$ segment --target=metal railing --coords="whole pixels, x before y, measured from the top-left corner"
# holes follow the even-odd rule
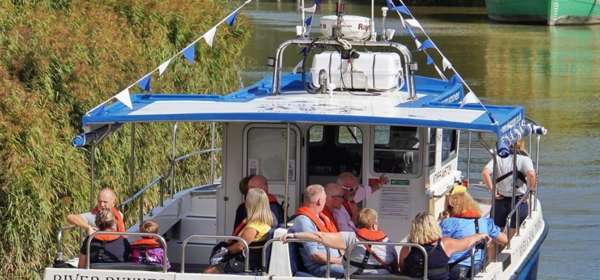
[[[351,245],[347,250],[347,254],[345,266],[345,279],[347,280],[351,279],[350,266],[351,268],[351,256],[352,252],[357,246],[362,245],[387,245],[396,247],[397,246],[405,246],[413,248],[420,250],[424,257],[423,262],[424,263],[423,268],[423,278],[424,280],[428,279],[428,257],[427,252],[423,246],[419,244],[415,243],[405,242],[382,242],[364,241],[360,241]]]
[[[267,260],[267,251],[269,247],[271,247],[272,243],[277,242],[282,242],[280,239],[276,238],[268,240],[263,246],[262,253],[262,261],[263,271],[267,273],[268,273]],[[330,278],[330,267],[331,263],[330,261],[331,259],[330,248],[319,242],[316,242],[321,244],[326,248],[326,272],[325,276],[326,278]],[[294,238],[288,238],[290,239],[286,239],[286,243],[300,243],[315,242],[315,241],[306,240]],[[293,258],[296,256],[290,256],[290,258]],[[292,261],[291,259],[289,260]]]
[[[515,215],[516,222],[515,224],[516,232],[515,236],[519,236],[520,232],[521,223],[520,212],[520,207],[523,203],[527,203],[527,200],[531,200],[528,204],[528,211],[527,215],[525,219],[529,218],[532,213],[532,208],[531,206],[533,198],[533,191],[527,189],[527,192],[523,195],[521,197],[513,206],[512,210],[508,214],[506,220],[505,233],[508,238],[508,242],[506,248],[510,250],[510,242],[512,237],[509,233],[509,229],[511,228],[512,216]]]
[[[244,271],[249,273],[249,257],[250,259],[249,251],[249,247],[247,242],[242,238],[238,236],[214,235],[191,235],[184,240],[181,247],[182,251],[181,260],[181,273],[185,273],[185,265],[186,247],[191,239],[207,239],[230,240],[235,240],[243,244],[243,253],[245,257],[244,262]]]
[[[56,245],[57,249],[57,255],[55,259],[55,263],[57,261],[64,261],[63,256],[64,258],[64,254],[62,246],[62,240],[65,232],[68,231],[73,230],[78,228],[74,225],[66,225],[57,231],[56,241],[57,241]]]
[[[139,203],[139,224],[143,223],[144,209],[144,194],[151,189],[158,185],[160,194],[159,204],[162,208],[164,204],[165,184],[167,181],[169,184],[168,188],[170,193],[170,197],[173,198],[176,191],[175,188],[177,176],[176,169],[178,163],[186,160],[194,156],[202,156],[210,153],[210,183],[215,183],[216,168],[215,161],[217,152],[221,152],[221,148],[215,148],[216,138],[216,127],[215,123],[211,123],[211,147],[204,149],[198,149],[186,154],[180,156],[176,156],[177,150],[177,129],[178,125],[176,122],[173,126],[172,145],[172,153],[168,168],[164,173],[154,178],[147,184],[134,194],[128,198],[117,207],[122,210],[127,207],[135,201],[142,199]],[[135,139],[135,126],[132,126],[132,143],[131,158],[135,158],[135,151],[134,147]],[[131,170],[135,169],[135,160],[130,160],[130,168]],[[135,177],[135,172],[130,172],[130,181],[132,185],[134,175]]]
[[[151,236],[157,239],[161,245],[164,251],[164,254],[162,264],[161,263],[163,272],[167,272],[168,268],[168,250],[166,242],[162,236],[157,234],[151,233],[143,233],[121,232],[115,232],[99,231],[91,234],[87,240],[86,245],[86,269],[90,269],[91,258],[90,253],[91,243],[95,236],[102,234],[110,235],[131,236],[137,236],[141,237],[146,236]]]

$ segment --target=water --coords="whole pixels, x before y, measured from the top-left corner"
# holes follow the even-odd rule
[[[502,104],[520,104],[525,107],[528,116],[538,121],[549,129],[549,135],[543,139],[540,166],[540,192],[545,216],[550,226],[550,232],[542,248],[538,279],[600,279],[600,178],[600,112],[597,108],[600,104],[600,26],[553,27],[530,25],[510,25],[488,22],[484,8],[452,8],[418,7],[413,10],[432,38],[471,86],[478,96],[488,102]],[[269,68],[263,66],[266,57],[273,56],[276,48],[284,40],[294,35],[299,20],[295,2],[256,1],[246,9],[246,13],[251,19],[255,32],[248,47],[249,65],[243,77],[246,82],[257,79],[270,72]],[[370,7],[366,4],[348,5],[349,14],[370,15]],[[434,73],[426,64],[422,54],[417,54],[422,73]],[[388,19],[388,25],[399,29],[400,23],[393,13]],[[324,2],[321,14],[332,14],[334,6]],[[286,59],[290,65],[297,61],[297,56],[290,51]],[[399,39],[414,48],[411,42],[404,38]],[[440,66],[441,58],[434,56]]]

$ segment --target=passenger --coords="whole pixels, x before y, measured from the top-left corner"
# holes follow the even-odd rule
[[[165,260],[164,248],[162,248],[160,243],[152,236],[143,236],[143,237],[133,242],[131,245],[132,252],[129,261],[131,262],[143,264],[154,264],[161,265],[163,264],[163,260],[167,262],[167,267],[171,267],[166,258]],[[151,233],[158,234],[159,230],[159,225],[155,221],[149,220],[145,220],[139,228],[139,232],[146,233]]]
[[[80,214],[68,214],[67,220],[69,223],[77,226],[84,230],[88,235],[93,233],[97,230],[97,226],[95,222],[96,216],[101,210],[106,209],[111,210],[115,218],[116,222],[116,231],[120,232],[124,232],[125,230],[123,214],[115,208],[116,195],[112,189],[108,188],[103,188],[99,193],[97,199],[97,203],[95,207],[89,212],[84,213]]]
[[[498,177],[496,181],[496,185],[497,189],[495,194],[494,211],[494,220],[495,224],[502,228],[506,226],[506,220],[510,211],[512,211],[513,181],[513,156],[502,158],[496,155],[498,165],[497,170]],[[528,186],[530,190],[535,191],[536,185],[536,175],[532,162],[524,148],[524,140],[520,138],[514,146],[512,150],[516,149],[517,155],[516,161],[517,167],[517,184],[515,187],[515,204],[526,193]],[[490,192],[492,192],[492,186],[493,160],[490,160],[484,168],[481,174],[483,180]],[[520,205],[519,211],[520,221],[522,221],[527,217],[528,211],[528,207],[526,203]],[[512,216],[510,228],[516,228],[516,216]]]
[[[465,187],[458,185],[453,188],[452,194],[448,197],[448,210],[450,217],[445,219],[441,222],[442,236],[458,239],[477,233],[482,233],[487,234],[498,243],[502,245],[506,244],[507,238],[505,234],[496,226],[491,218],[481,218],[481,212],[478,203],[470,196]],[[451,255],[449,262],[450,266],[450,279],[466,279],[470,276],[471,264],[471,252],[468,250],[460,252]],[[474,275],[478,273],[484,263],[485,248],[481,248],[476,251],[474,261]]]
[[[337,183],[344,189],[345,193],[345,198],[343,206],[351,216],[354,223],[356,223],[358,218],[358,212],[361,210],[358,204],[365,200],[369,197],[375,192],[380,189],[383,184],[387,183],[388,178],[383,175],[380,177],[378,181],[371,186],[365,186],[361,185],[356,177],[350,172],[343,172],[338,176]]]
[[[279,224],[284,222],[283,218],[284,214],[283,207],[279,203],[274,195],[270,194],[269,191],[267,180],[264,176],[258,175],[251,175],[244,178],[240,181],[240,192],[245,196],[248,190],[248,189],[257,188],[261,189],[267,194],[271,211],[273,214],[273,222],[272,227],[277,228]],[[237,207],[234,225],[234,229],[238,227],[242,221],[246,218],[246,208],[245,203],[242,203]]]
[[[428,279],[433,280],[444,280],[449,279],[449,265],[448,267],[449,256],[457,252],[463,251],[471,247],[481,240],[486,240],[489,238],[487,234],[480,233],[471,235],[462,239],[457,239],[446,237],[442,237],[440,228],[436,220],[433,215],[424,213],[418,213],[412,221],[409,236],[409,242],[416,243],[424,247],[428,256]],[[404,246],[400,252],[399,265],[402,273],[412,277],[423,277],[423,268],[424,258],[423,253],[419,250]]]
[[[89,236],[85,239],[80,249],[78,268],[85,268],[86,264],[87,258],[90,257],[90,263],[112,263],[125,262],[128,258],[130,254],[130,245],[126,238],[119,235],[99,234],[93,237],[93,239],[90,244],[89,256],[87,254],[87,243]],[[95,216],[95,224],[100,231],[116,231],[116,222],[115,217],[110,209],[100,209]]]
[[[300,232],[287,234],[281,237],[281,240],[285,242],[288,238],[295,238],[320,242],[328,247],[342,250],[346,250],[359,241],[364,241],[387,242],[388,239],[385,233],[378,228],[378,216],[376,211],[366,207],[359,212],[359,228],[357,232],[340,232],[336,233],[316,232]],[[366,274],[384,274],[397,273],[397,268],[398,258],[394,246],[378,245],[361,245],[354,248],[351,253],[351,274],[355,275]]]
[[[292,233],[305,232],[313,233],[324,232],[332,233],[337,232],[335,224],[325,215],[322,212],[325,206],[326,196],[324,189],[321,185],[310,185],[304,190],[303,201],[303,205],[296,211],[296,216],[293,220],[293,225],[288,231]],[[322,277],[326,275],[327,262],[326,249],[323,245],[315,242],[308,242],[301,245],[299,251],[302,261],[308,273],[318,277]],[[339,278],[344,276],[344,270],[342,264],[342,256],[338,250],[334,249],[329,249],[330,255],[330,276]]]
[[[335,183],[330,183],[326,185],[325,189],[326,197],[327,195],[325,206],[322,213],[328,217],[336,226],[336,231],[351,231],[353,232],[357,229],[350,215],[347,210],[343,207],[344,197],[344,191],[341,186]]]
[[[249,246],[254,242],[264,241],[267,237],[273,223],[273,216],[269,207],[269,200],[266,193],[261,188],[249,188],[245,202],[247,217],[234,231],[234,235],[238,236],[245,240]],[[214,254],[211,257],[211,264],[205,271],[205,273],[236,273],[243,272],[241,265],[244,259],[243,252],[244,246],[241,242],[231,241],[232,242],[220,243],[213,250]]]

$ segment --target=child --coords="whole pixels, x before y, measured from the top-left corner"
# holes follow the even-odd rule
[[[130,260],[131,262],[147,264],[155,264],[162,265],[163,259],[165,258],[164,254],[164,250],[154,237],[150,236],[144,236],[131,244],[132,252],[130,256]],[[159,229],[159,225],[155,222],[151,220],[146,220],[140,227],[140,232],[149,233],[158,233]],[[167,266],[170,267],[168,260],[164,260],[167,261]]]

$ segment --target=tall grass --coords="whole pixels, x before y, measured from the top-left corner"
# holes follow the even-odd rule
[[[119,0],[99,1],[67,0],[13,0],[0,2],[0,278],[38,278],[42,269],[51,262],[56,252],[54,238],[56,231],[64,224],[67,213],[87,211],[89,207],[89,151],[73,149],[70,145],[71,138],[80,131],[81,116],[88,110],[131,83],[211,27],[233,7],[226,7],[228,1],[209,0],[197,1],[176,0],[166,1]],[[131,131],[127,125],[99,145],[97,153],[97,188],[108,187],[115,189],[121,198],[127,197],[153,177],[164,172],[167,165],[171,128],[170,124],[142,124],[137,126],[137,145],[136,178],[134,190],[128,187],[128,166]],[[181,60],[172,64],[162,78],[153,80],[153,92],[223,92],[236,87],[237,79],[236,71],[242,47],[247,41],[249,34],[242,19],[232,28],[220,27],[212,50],[201,43],[198,48],[197,63],[190,65]],[[179,128],[178,145],[182,153],[199,146],[206,146],[211,137],[206,124],[182,124]],[[181,185],[197,183],[198,177],[207,177],[208,171],[190,162],[177,171],[187,175],[179,181]],[[66,241],[67,252],[73,255],[78,251],[75,236],[69,235]],[[136,213],[133,207],[125,213],[132,223]]]

